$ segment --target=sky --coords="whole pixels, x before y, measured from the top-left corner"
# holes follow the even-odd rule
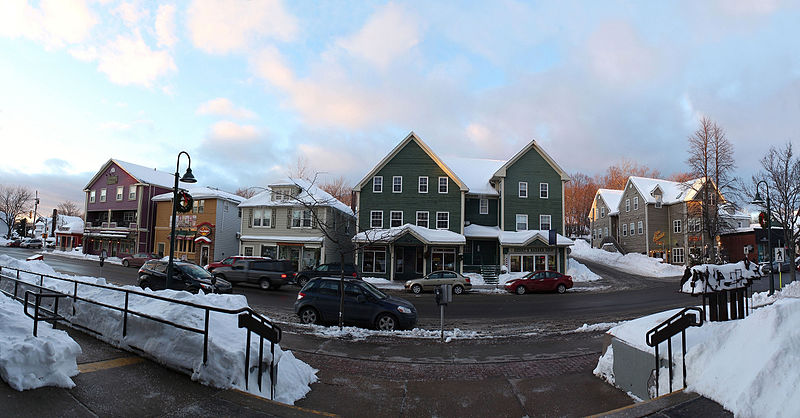
[[[239,187],[264,186],[287,175],[299,158],[323,179],[342,176],[354,185],[403,138],[413,130],[440,155],[508,159],[533,138],[569,173],[597,174],[624,157],[667,174],[686,170],[686,141],[704,115],[722,125],[734,147],[738,175],[750,178],[769,146],[799,141],[800,85],[800,3],[775,0],[521,2],[415,1],[217,1],[5,0],[0,3],[0,142],[4,148],[0,184],[29,186],[39,191],[44,211],[67,199],[83,203],[85,185],[110,157],[174,173],[180,151],[188,151],[198,184],[233,191]],[[180,158],[180,172],[184,172],[188,160]]]

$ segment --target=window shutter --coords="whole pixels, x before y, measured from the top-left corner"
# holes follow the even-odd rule
[[[311,212],[311,228],[313,229],[317,229],[319,228],[317,216],[317,212],[316,214],[313,208],[308,210]]]
[[[277,209],[272,209],[271,212],[271,228],[275,228],[276,218],[276,213]]]
[[[248,227],[251,227],[252,229],[253,219],[253,209],[249,209],[247,212],[248,223]]]
[[[287,224],[286,228],[289,229],[292,227],[292,216],[293,208],[289,207],[288,209],[287,207]]]

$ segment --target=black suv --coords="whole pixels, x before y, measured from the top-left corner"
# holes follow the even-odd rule
[[[320,265],[312,269],[302,271],[297,273],[295,283],[302,288],[311,279],[319,277],[340,277],[342,273],[341,263],[329,263]],[[353,264],[345,264],[344,272],[345,278],[356,278],[360,279],[358,272]]]
[[[190,263],[178,261],[173,261],[173,277],[170,289],[176,290],[186,290],[190,292],[195,293],[202,289],[205,293],[231,293],[232,286],[229,282],[216,278],[200,266]],[[140,287],[155,290],[166,289],[166,274],[168,262],[159,260],[151,260],[144,263],[138,272],[139,276],[138,283]]]
[[[360,326],[373,327],[379,330],[391,331],[397,329],[411,329],[417,322],[417,312],[413,304],[405,299],[389,296],[368,282],[354,279],[344,279],[344,301],[343,318],[345,323]],[[294,305],[295,311],[303,324],[318,324],[337,321],[340,301],[340,279],[330,278],[317,278],[309,281],[299,292]]]
[[[291,281],[294,277],[294,264],[289,260],[245,259],[241,259],[234,262],[233,266],[227,267],[219,267],[214,270],[214,276],[236,284],[243,283],[249,283],[258,284],[261,289],[267,289],[276,290]]]

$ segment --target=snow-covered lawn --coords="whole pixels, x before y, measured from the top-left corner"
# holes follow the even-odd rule
[[[76,385],[70,378],[78,374],[76,358],[81,352],[79,345],[63,330],[54,330],[49,323],[43,322],[38,323],[37,337],[33,337],[33,320],[23,313],[23,305],[0,292],[0,377],[18,391],[48,386],[71,388]]]
[[[593,248],[587,243],[581,240],[576,240],[572,248],[571,256],[584,259],[611,267],[629,273],[643,276],[654,277],[670,277],[683,275],[684,267],[661,262],[661,259],[649,257],[645,255],[636,253],[631,253],[624,255],[614,252],[609,252],[604,250]]]
[[[568,262],[568,268],[566,274],[572,277],[573,282],[579,283],[583,283],[590,282],[602,279],[602,277],[593,272],[587,267],[576,260],[570,258]]]
[[[99,332],[103,340],[115,346],[130,350],[135,347],[146,352],[163,364],[181,370],[190,370],[192,379],[204,384],[225,389],[234,388],[245,390],[244,368],[246,331],[238,327],[238,317],[234,314],[211,312],[209,319],[208,362],[203,364],[203,334],[186,331],[132,314],[128,314],[127,335],[122,335],[122,312],[79,301],[75,305],[76,313],[72,313],[72,298],[63,298],[58,311],[71,322]],[[152,293],[172,299],[225,309],[238,309],[247,307],[247,300],[243,295],[193,294],[181,291],[166,290],[155,292],[132,286],[121,287],[107,284],[103,278],[70,276],[57,273],[43,261],[24,262],[0,254],[0,265],[58,277],[67,277],[86,283],[101,284],[138,292]],[[310,391],[310,384],[317,380],[316,370],[276,345],[275,357],[278,373],[274,398],[281,402],[292,404]],[[137,295],[130,295],[128,305],[131,310],[196,329],[203,329],[205,325],[205,310]],[[78,296],[122,308],[125,303],[124,292],[78,284]],[[269,373],[264,374],[263,390],[259,392],[257,384],[257,367],[251,367],[249,371],[249,392],[264,397],[269,397]],[[67,294],[72,294],[74,287],[72,283],[45,277],[43,286]],[[258,339],[253,337],[249,350],[253,366],[258,356]],[[31,283],[38,283],[39,276],[23,273],[20,278]],[[6,292],[14,288],[10,280],[1,282]],[[270,363],[269,349],[264,353],[264,361]]]
[[[800,284],[792,283],[771,297],[766,297],[766,292],[754,295],[754,305],[773,302],[756,309],[745,319],[720,322],[705,322],[701,327],[687,329],[687,352],[686,357],[688,390],[698,393],[719,403],[738,416],[756,417],[763,416],[795,416],[800,409],[800,398],[797,394],[797,389],[800,385],[800,354],[797,350],[800,340]],[[629,345],[651,354],[654,349],[646,345],[644,335],[651,329],[680,310],[670,310],[623,323],[611,329],[607,332]],[[610,348],[600,359],[594,373],[613,384],[613,352]],[[679,387],[682,381],[680,343],[673,344],[674,383]],[[661,394],[669,385],[667,368],[660,372]],[[666,358],[666,349],[659,353]]]

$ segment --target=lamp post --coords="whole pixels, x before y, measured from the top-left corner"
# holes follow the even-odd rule
[[[186,183],[196,183],[197,181],[193,175],[191,169],[191,158],[187,152],[181,151],[178,155],[176,165],[176,171],[174,175],[174,183],[172,205],[171,232],[170,237],[170,244],[169,259],[167,269],[166,287],[167,289],[171,288],[173,272],[173,264],[175,243],[177,203],[178,197],[180,155],[185,154],[188,159],[188,166],[186,172],[179,180]]]
[[[765,202],[761,197],[758,190],[760,184],[763,183],[766,189],[766,197],[767,219],[766,225],[767,227],[767,250],[769,254],[769,268],[770,280],[769,295],[773,295],[774,291],[773,262],[773,252],[771,246],[772,243],[771,238],[771,210],[768,184],[763,179],[756,184],[756,195],[751,203],[763,206]]]

